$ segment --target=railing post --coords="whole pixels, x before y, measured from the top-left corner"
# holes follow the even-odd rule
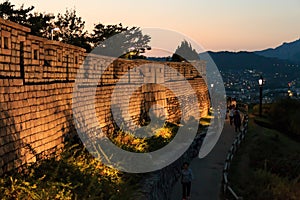
[[[228,172],[230,168],[231,162],[235,153],[237,152],[239,145],[244,139],[247,132],[248,126],[248,115],[245,115],[245,124],[243,129],[236,137],[227,155],[223,171],[223,188],[224,196],[228,190],[236,200],[242,200],[243,198],[238,196],[229,185],[228,176]]]

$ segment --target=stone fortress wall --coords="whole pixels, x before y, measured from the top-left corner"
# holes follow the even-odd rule
[[[84,49],[74,46],[31,35],[29,28],[20,25],[0,18],[0,132],[0,174],[57,153],[63,146],[65,138],[71,134],[76,134],[74,123],[72,107],[72,99],[76,76],[81,74],[87,79],[83,85],[86,89],[88,98],[90,80],[97,78],[98,83],[94,97],[95,107],[87,106],[85,97],[81,97],[78,107],[95,109],[99,125],[104,133],[112,133],[115,127],[113,122],[115,117],[124,118],[129,116],[131,123],[140,124],[147,114],[151,106],[159,103],[167,113],[167,120],[176,123],[180,120],[181,112],[178,106],[178,99],[174,93],[162,85],[162,83],[171,83],[182,87],[183,75],[197,95],[201,114],[203,116],[207,114],[209,106],[208,90],[205,81],[205,61],[199,61],[190,63],[160,62],[155,62],[144,60],[134,60],[114,59],[86,54]],[[113,116],[111,110],[113,106],[127,103],[120,101],[112,104],[111,97],[117,82],[124,90],[141,81],[153,83],[143,85],[137,88],[130,99],[128,110],[116,109],[117,115]],[[89,64],[87,68],[80,68],[87,60]],[[187,102],[187,111],[193,112],[194,108],[190,108]],[[181,95],[188,99],[183,89]],[[86,123],[89,123],[89,116],[85,116]],[[176,74],[169,70],[171,68],[177,70]],[[102,77],[93,76],[102,72]],[[141,65],[146,66],[142,69],[136,69]],[[157,68],[150,67],[154,65],[161,67]]]

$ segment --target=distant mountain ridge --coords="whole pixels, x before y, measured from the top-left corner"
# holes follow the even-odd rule
[[[285,66],[292,63],[290,61],[278,59],[279,58],[271,58],[259,55],[253,52],[244,52],[246,51],[238,52],[230,52],[226,51],[218,52],[213,52],[209,51],[208,53],[220,70],[234,70],[255,69],[264,72],[268,72],[273,71],[275,66],[279,71],[280,71],[284,70]],[[204,57],[206,53],[202,53],[203,54],[199,54],[200,59]]]
[[[281,45],[275,48],[269,48],[264,50],[251,52],[245,51],[236,52],[224,51],[216,52],[210,51],[199,54],[200,59],[206,60],[207,56],[209,55],[215,63],[220,70],[234,70],[255,69],[255,70],[267,73],[272,73],[275,71],[279,73],[282,72],[289,72],[289,74],[296,72],[297,74],[300,73],[299,69],[300,65],[300,39],[292,42],[285,42]],[[163,58],[147,58],[150,59],[160,61],[167,60],[168,58],[161,57]]]
[[[285,42],[281,45],[275,48],[271,48],[264,50],[253,52],[259,55],[272,58],[276,58],[285,60],[289,60],[295,63],[300,63],[300,39],[297,40],[292,42],[286,43],[288,42]]]
[[[286,42],[279,46],[275,48],[271,48],[259,51],[250,52],[246,51],[234,52],[227,51],[215,52],[210,51],[199,54],[200,58],[205,58],[205,55],[208,53],[220,70],[236,70],[251,69],[255,69],[262,72],[271,72],[275,70],[275,68],[277,72],[285,72],[292,69],[291,66],[300,66],[300,39],[288,43]]]

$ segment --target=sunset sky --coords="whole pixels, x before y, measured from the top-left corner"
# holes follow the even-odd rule
[[[264,49],[270,47],[275,47],[285,42],[293,41],[300,38],[300,11],[300,0],[277,1],[269,0],[174,0],[145,0],[141,1],[133,0],[53,0],[49,1],[25,0],[11,0],[9,1],[18,7],[23,4],[27,7],[33,5],[36,11],[56,14],[60,12],[64,13],[67,8],[75,8],[77,12],[86,22],[86,29],[91,30],[94,24],[100,22],[104,24],[112,24],[121,23],[126,26],[153,27],[175,30],[193,39],[206,50],[218,51],[223,50],[237,51],[244,50],[255,50]]]

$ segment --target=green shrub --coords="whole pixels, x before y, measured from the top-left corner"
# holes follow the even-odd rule
[[[55,199],[59,200],[78,199],[82,200],[87,199],[130,199],[130,195],[134,190],[138,180],[136,176],[123,173],[103,165],[89,154],[85,150],[78,146],[73,146],[65,149],[61,156],[61,159],[57,160],[53,158],[41,161],[30,166],[22,173],[15,173],[10,176],[6,176],[0,179],[0,199],[7,200],[18,199],[33,200],[37,199],[46,200],[51,200]]]
[[[121,148],[127,151],[144,153],[145,152],[151,152],[159,149],[163,147],[169,143],[175,136],[177,132],[178,128],[178,126],[170,123],[165,123],[162,128],[154,125],[154,127],[149,127],[144,130],[145,131],[144,135],[149,135],[149,137],[145,137],[141,138],[137,137],[132,133],[123,131],[124,130],[120,130],[113,136],[109,136],[111,141],[116,145]]]
[[[272,104],[269,114],[270,119],[275,127],[282,132],[297,137],[295,138],[300,138],[300,112],[299,114],[300,108],[300,102],[299,100],[291,99],[284,99]]]
[[[265,200],[269,199],[276,200],[298,200],[300,191],[300,183],[292,182],[288,182],[290,181],[285,178],[279,177],[279,176],[269,172],[265,170],[257,170],[252,174],[251,178],[250,183],[244,194],[245,197],[250,200]]]

